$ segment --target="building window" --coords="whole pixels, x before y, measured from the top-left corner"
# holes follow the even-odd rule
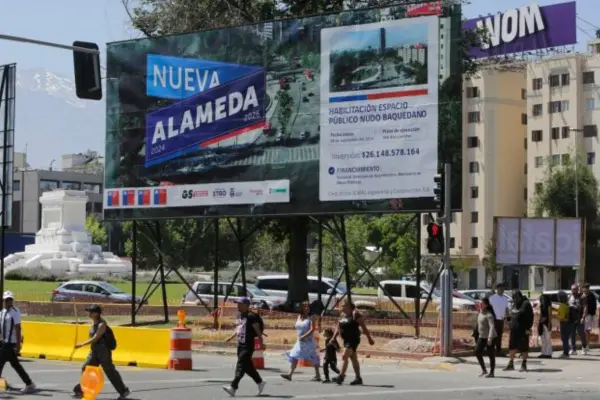
[[[561,107],[561,112],[569,111],[570,106],[570,102],[568,100],[564,100],[560,102],[561,104],[560,109]]]
[[[473,148],[478,147],[479,143],[478,137],[474,136],[469,136],[467,142],[467,147],[469,148]]]
[[[591,153],[587,153],[587,163],[588,165],[592,165],[595,164],[595,152],[589,152]]]
[[[467,98],[476,98],[480,97],[479,87],[468,87],[466,93]]]
[[[13,180],[13,189],[12,187],[13,192],[17,191],[21,191],[21,182],[18,180]]]
[[[521,96],[522,100],[526,100],[527,98],[527,90],[525,89],[521,89]]]
[[[549,79],[549,83],[550,87],[556,87],[560,86],[560,75],[550,75]]]
[[[543,137],[543,131],[541,130],[534,130],[530,133],[532,134],[532,139],[530,139],[534,142],[541,142]]]
[[[97,183],[88,183],[84,182],[83,185],[83,190],[94,193],[100,194],[102,191],[102,185]]]
[[[561,157],[561,164],[564,165],[568,164],[570,159],[570,155],[568,154],[562,154]]]
[[[532,108],[532,114],[534,117],[537,116],[541,116],[543,112],[543,109],[542,104],[534,104]]]
[[[583,72],[583,84],[594,84],[595,82],[595,76],[594,71],[589,71],[587,72]]]
[[[478,248],[478,237],[472,237],[471,240],[471,248],[474,249]]]
[[[595,99],[593,98],[589,98],[587,99],[586,100],[586,109],[591,110],[595,109]]]
[[[544,162],[544,158],[541,156],[536,156],[534,160],[535,164],[535,167],[538,168],[542,167]]]
[[[53,190],[58,189],[59,185],[59,181],[49,180],[40,180],[39,186],[41,192],[44,192]]]
[[[562,138],[565,139],[569,138],[570,134],[570,127],[566,126],[564,126],[561,131],[562,135]]]
[[[524,149],[526,150],[528,146],[527,143],[527,138],[525,137],[523,141],[524,141]]]
[[[476,111],[474,112],[469,112],[468,115],[468,123],[476,123],[480,122],[480,112]]]
[[[452,237],[450,239],[450,248],[455,248],[455,239],[456,238]]]
[[[472,173],[478,173],[479,171],[479,166],[478,162],[470,162],[469,165],[469,172]]]
[[[553,101],[548,103],[548,112],[551,113],[557,113],[562,112],[568,110],[568,101]]]
[[[68,181],[62,181],[61,186],[63,189],[70,190],[81,190],[81,184],[80,182]]]
[[[586,137],[597,137],[597,125],[585,125],[583,128],[583,136]]]
[[[478,187],[476,186],[472,186],[471,189],[471,198],[475,199],[479,197]]]
[[[553,127],[551,130],[551,138],[554,140],[556,140],[560,138],[560,128],[558,127]]]
[[[543,83],[542,78],[535,78],[533,79],[532,80],[532,88],[534,91],[537,90],[541,90],[543,86]]]
[[[476,212],[471,212],[471,223],[478,223],[478,212],[474,211]]]
[[[560,155],[554,154],[556,155],[552,155],[551,158],[552,166],[555,166],[560,164]]]
[[[521,121],[522,125],[527,125],[527,114],[523,113],[521,115]]]
[[[564,86],[568,86],[570,83],[570,77],[569,73],[565,73],[561,74],[561,85]]]
[[[542,192],[543,188],[543,184],[539,182],[535,184],[535,193],[538,194]]]

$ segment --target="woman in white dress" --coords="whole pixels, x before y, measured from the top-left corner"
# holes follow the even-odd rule
[[[298,339],[294,346],[286,355],[291,364],[289,373],[280,375],[283,379],[291,381],[293,374],[297,367],[299,360],[308,360],[312,362],[315,369],[315,375],[312,380],[315,381],[321,381],[320,372],[320,361],[316,344],[314,338],[314,326],[313,319],[309,314],[309,303],[303,303],[295,327],[297,331]]]

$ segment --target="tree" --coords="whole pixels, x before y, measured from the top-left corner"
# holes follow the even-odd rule
[[[103,224],[98,217],[94,214],[90,214],[86,219],[85,224],[85,228],[87,232],[91,235],[92,243],[98,245],[102,246],[103,249],[106,249],[108,245],[108,236],[105,228]]]
[[[552,217],[573,217],[577,215],[585,220],[586,228],[586,275],[583,279],[590,280],[600,280],[600,272],[596,270],[599,262],[598,242],[600,238],[600,225],[598,221],[598,210],[600,198],[600,192],[598,188],[598,182],[591,168],[580,155],[573,158],[565,160],[561,166],[556,165],[548,158],[546,175],[532,201],[534,215]]]
[[[277,94],[278,102],[278,119],[281,126],[282,132],[286,132],[292,115],[292,107],[294,102],[292,97],[286,89],[280,89]]]
[[[391,214],[372,219],[369,224],[369,233],[370,241],[382,251],[381,261],[387,268],[387,274],[397,276],[408,273],[414,273],[417,261],[418,251],[416,239],[418,226],[418,221],[409,223],[413,215],[407,214]]]
[[[281,241],[275,241],[268,231],[264,230],[259,232],[249,251],[248,258],[253,268],[269,271],[284,271],[286,266],[286,257],[288,245],[287,240]]]
[[[348,257],[349,270],[353,274],[362,269],[366,263],[364,256],[365,249],[368,244],[368,229],[367,227],[369,216],[359,216],[345,217],[346,241],[350,253]],[[343,267],[343,246],[338,235],[324,230],[323,237],[323,271],[333,271],[335,274],[340,272]],[[356,257],[352,256],[353,253]]]
[[[483,265],[486,273],[490,275],[491,279],[491,286],[495,287],[497,280],[497,273],[501,270],[502,266],[496,262],[496,240],[493,236],[486,245],[484,252]]]

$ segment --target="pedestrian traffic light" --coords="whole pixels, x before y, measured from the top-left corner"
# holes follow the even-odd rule
[[[99,53],[87,52],[75,50],[73,52],[76,93],[78,98],[92,100],[102,100],[102,91],[100,67],[100,58]],[[82,48],[99,51],[99,47],[94,43],[75,41],[72,47]]]
[[[433,188],[434,196],[434,202],[438,204],[438,216],[444,216],[444,200],[445,202],[444,195],[444,178],[443,174],[438,174],[434,176],[434,190]]]
[[[442,254],[444,251],[444,242],[443,227],[436,223],[430,222],[427,227],[428,238],[427,239],[427,249],[430,254]]]

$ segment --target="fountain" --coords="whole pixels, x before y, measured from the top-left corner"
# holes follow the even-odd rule
[[[29,269],[42,268],[58,273],[95,275],[100,274],[131,275],[132,267],[131,262],[120,258],[109,252],[103,252],[101,246],[92,244],[91,236],[85,229],[87,195],[82,191],[60,189],[52,191],[44,192],[40,198],[42,223],[41,228],[36,234],[34,244],[25,246],[25,251],[6,256],[4,260],[6,273],[16,269]]]

